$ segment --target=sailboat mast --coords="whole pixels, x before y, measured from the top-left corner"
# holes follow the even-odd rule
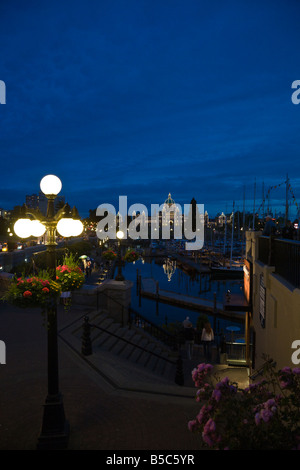
[[[234,227],[234,208],[235,202],[233,202],[232,220],[232,227],[231,242],[231,246],[230,263],[230,267],[231,265],[232,259],[233,247],[233,243]]]
[[[265,202],[264,187],[264,181],[262,184],[262,217],[263,221],[265,217],[264,208]]]
[[[287,226],[288,216],[288,210],[289,212],[288,203],[288,188],[289,186],[288,184],[289,180],[288,175],[287,173],[286,184],[286,197],[285,218],[285,226]]]
[[[245,244],[245,212],[245,186],[244,184],[243,201],[243,218],[242,225],[243,229],[242,244],[242,258],[244,254],[244,248],[243,248]]]
[[[255,227],[255,206],[256,190],[256,180],[255,178],[254,189],[254,198],[253,213],[253,219],[252,228],[254,231]]]
[[[226,247],[227,239],[226,241],[227,235],[227,216],[225,212],[225,227],[224,242],[223,252],[225,256],[226,251]]]

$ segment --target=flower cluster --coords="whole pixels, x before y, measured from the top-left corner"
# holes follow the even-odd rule
[[[102,258],[108,261],[112,261],[116,259],[117,257],[117,253],[112,250],[106,250],[106,251],[102,253]]]
[[[275,400],[274,399],[270,399],[265,402],[256,408],[257,412],[255,414],[255,422],[258,426],[262,420],[265,422],[269,422],[270,420],[276,412],[277,410],[277,404]]]
[[[209,364],[201,364],[192,371],[192,377],[197,388],[196,399],[201,405],[198,415],[188,423],[188,428],[191,432],[200,433],[202,446],[214,449],[247,450],[288,450],[295,449],[300,450],[300,368],[291,369],[287,367],[277,372],[270,366],[265,373],[266,377],[260,382],[252,384],[243,389],[238,388],[237,384],[230,381],[227,376],[221,379],[212,376],[213,367]]]
[[[60,284],[62,292],[73,291],[81,288],[85,281],[85,277],[82,271],[79,266],[70,266],[66,264],[62,264],[64,265],[59,265],[56,269],[56,281]]]
[[[300,375],[300,368],[296,368],[292,369],[289,367],[285,367],[280,371],[279,375],[280,385],[282,389],[290,389],[294,387],[298,384],[298,379],[297,379]]]
[[[52,281],[46,273],[37,276],[29,277],[15,277],[12,281],[8,290],[2,299],[12,304],[22,308],[33,307],[44,307],[54,301],[60,295],[61,289],[60,285],[56,282]]]
[[[213,366],[209,364],[201,363],[192,371],[192,378],[194,382],[196,387],[201,387],[203,386],[205,381],[213,370]]]
[[[129,262],[134,262],[138,260],[139,256],[139,255],[136,251],[132,250],[128,250],[124,256],[124,261]]]

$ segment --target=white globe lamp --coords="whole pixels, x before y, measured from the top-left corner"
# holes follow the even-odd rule
[[[72,236],[79,236],[83,231],[83,227],[84,229],[82,222],[80,220],[76,220],[72,219],[72,229],[73,231]]]
[[[61,218],[57,224],[57,227],[56,227],[59,234],[64,237],[68,237],[72,236],[73,228],[73,224],[72,226],[73,219],[69,218]]]
[[[21,238],[27,238],[31,236],[32,227],[31,225],[32,221],[29,219],[24,219],[26,218],[22,219],[18,219],[14,225],[14,231],[17,236]]]
[[[31,235],[35,237],[40,237],[45,234],[46,228],[42,223],[37,220],[33,220],[32,222],[31,220]]]
[[[61,181],[57,176],[53,175],[45,175],[47,176],[43,177],[40,183],[40,188],[42,192],[46,195],[58,195],[62,188],[62,184]]]

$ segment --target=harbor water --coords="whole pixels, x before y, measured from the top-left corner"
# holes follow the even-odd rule
[[[140,259],[134,263],[127,263],[122,269],[125,279],[133,281],[132,296],[132,301],[131,305],[133,309],[154,323],[160,326],[183,321],[188,315],[195,328],[199,315],[207,315],[210,322],[215,329],[217,334],[222,331],[226,333],[228,327],[235,326],[239,328],[239,333],[242,337],[244,333],[243,315],[240,322],[234,319],[225,318],[220,315],[216,317],[205,312],[178,307],[154,300],[139,296],[137,285],[137,280],[139,275],[142,279],[153,279],[153,281],[158,283],[159,289],[166,291],[177,293],[208,300],[213,300],[215,296],[217,301],[223,302],[225,296],[229,289],[231,293],[239,293],[243,292],[243,279],[232,279],[212,280],[209,273],[202,274],[198,273],[192,275],[184,271],[176,266],[176,262],[169,258],[150,258],[147,260]]]

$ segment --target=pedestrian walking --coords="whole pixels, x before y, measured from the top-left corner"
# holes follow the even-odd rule
[[[193,347],[195,338],[195,333],[192,322],[190,321],[189,317],[185,317],[187,318],[183,321],[184,333],[185,343],[187,354],[188,359],[191,360],[193,351]]]
[[[204,354],[207,361],[211,361],[211,347],[213,343],[214,339],[214,333],[212,328],[209,322],[207,322],[204,327],[202,331],[201,341],[202,341],[204,348]]]

